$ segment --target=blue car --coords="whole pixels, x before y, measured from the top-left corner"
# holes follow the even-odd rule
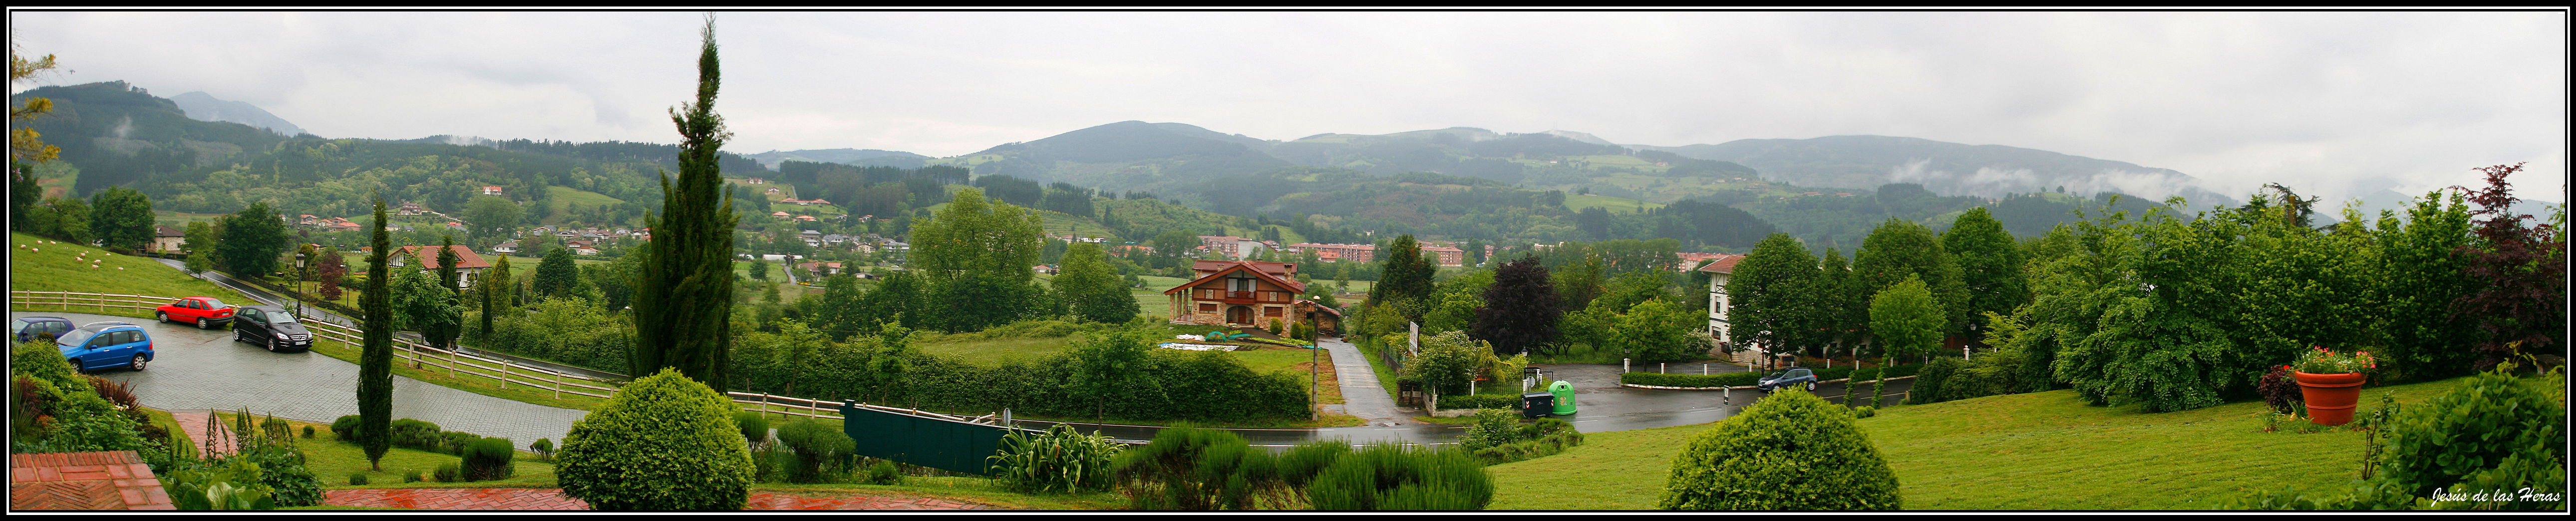
[[[17,342],[25,342],[33,340],[41,333],[51,333],[57,337],[67,333],[74,328],[73,323],[68,319],[57,317],[32,316],[14,319],[10,330]]]
[[[92,324],[73,330],[58,337],[57,342],[61,354],[77,368],[84,371],[124,366],[140,372],[154,356],[152,341],[142,326],[120,322],[104,322]]]
[[[1811,370],[1803,368],[1795,368],[1771,374],[1758,381],[1757,386],[1760,390],[1767,392],[1789,387],[1802,385],[1808,391],[1814,391],[1819,380]]]

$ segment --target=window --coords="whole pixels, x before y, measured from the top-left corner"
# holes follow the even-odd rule
[[[1199,313],[1216,313],[1216,304],[1212,303],[1199,303]]]

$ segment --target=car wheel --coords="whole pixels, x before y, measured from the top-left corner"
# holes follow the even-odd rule
[[[145,356],[137,353],[131,360],[131,368],[135,371],[142,371],[146,368],[147,360]]]
[[[1812,392],[1817,388],[1817,382],[1811,381],[1806,383],[1806,390]]]
[[[201,329],[212,329],[208,318],[199,318],[195,320],[195,326]]]
[[[169,315],[165,312],[157,312],[156,317],[159,323],[170,323]]]
[[[265,349],[271,352],[277,352],[277,341],[273,338],[267,338],[262,342]]]

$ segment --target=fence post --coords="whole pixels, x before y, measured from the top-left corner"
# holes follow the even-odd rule
[[[770,402],[768,394],[764,392],[759,394],[761,395],[761,405],[759,412],[764,415],[766,414]],[[786,415],[782,412],[782,420],[786,418]]]
[[[553,383],[554,397],[561,400],[562,372],[551,371],[547,371],[553,375]]]
[[[1667,373],[1666,368],[1668,364],[1664,363],[1659,363],[1658,370],[1658,374],[1663,374]]]
[[[449,377],[454,378],[457,361],[455,351],[451,349],[447,353],[449,355],[446,367]]]

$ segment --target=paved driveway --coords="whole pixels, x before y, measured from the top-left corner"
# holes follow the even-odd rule
[[[344,415],[356,414],[357,365],[315,353],[272,353],[252,344],[233,341],[230,329],[200,330],[185,324],[156,324],[153,320],[79,313],[11,311],[10,316],[59,316],[81,324],[105,321],[133,322],[147,328],[155,346],[155,357],[144,372],[110,368],[91,373],[110,380],[131,383],[141,404],[161,410],[207,409],[236,410],[325,423]],[[442,429],[508,438],[521,447],[539,438],[560,439],[586,411],[549,407],[485,396],[427,383],[396,375],[391,411],[396,418],[414,418],[438,424]]]

